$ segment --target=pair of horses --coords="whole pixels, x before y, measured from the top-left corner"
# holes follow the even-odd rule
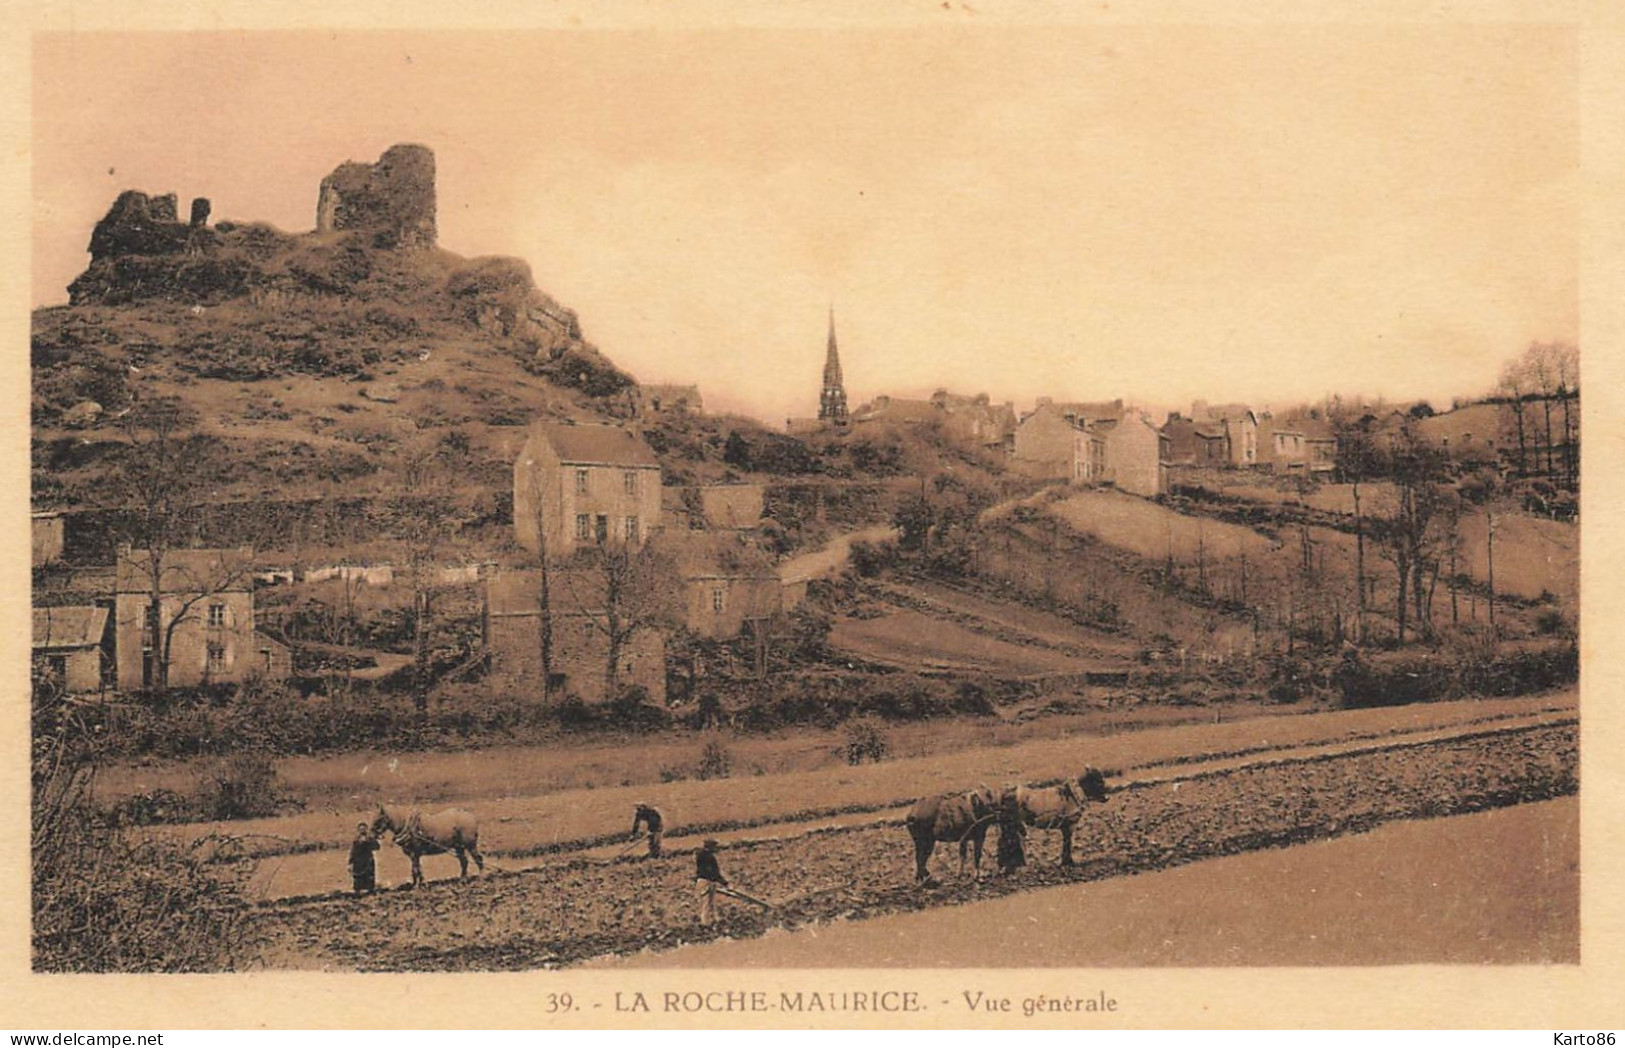
[[[483,875],[484,859],[478,848],[478,826],[476,818],[464,809],[450,809],[430,816],[417,810],[407,811],[379,804],[377,814],[371,825],[371,833],[376,838],[386,830],[391,832],[394,840],[411,862],[412,883],[415,888],[424,882],[421,866],[421,856],[454,852],[460,864],[462,878],[468,877],[468,859],[471,855]]]
[[[1076,780],[1068,779],[1054,786],[1038,788],[1022,786],[1007,789],[1002,798],[985,785],[966,792],[921,798],[904,820],[915,845],[916,881],[928,881],[927,863],[938,842],[959,843],[961,877],[965,872],[967,846],[974,847],[975,870],[979,877],[985,838],[993,823],[999,819],[1001,807],[1014,806],[1010,815],[1028,827],[1061,832],[1061,866],[1073,866],[1072,843],[1074,832],[1088,802],[1104,802],[1108,795],[1102,771],[1088,766]]]

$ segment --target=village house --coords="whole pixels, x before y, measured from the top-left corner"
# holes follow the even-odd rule
[[[545,549],[550,556],[560,556],[580,547],[614,541],[639,546],[659,524],[661,509],[661,475],[658,461],[649,445],[629,428],[605,424],[542,422],[534,423],[514,467],[514,521],[518,543],[535,553],[544,543],[538,532],[545,531]]]
[[[1064,480],[1073,484],[1097,483],[1106,471],[1107,443],[1101,432],[1065,415],[1051,402],[1041,400],[1035,410],[1024,418],[1015,431],[1011,461],[1012,467],[1026,475],[1039,479]]]
[[[33,612],[32,655],[37,660],[43,660],[53,676],[69,694],[97,692],[106,684],[111,663],[108,630],[109,614],[107,608],[92,606],[60,606],[56,607],[34,607]]]
[[[1169,439],[1168,460],[1170,464],[1207,467],[1228,466],[1232,461],[1230,436],[1223,424],[1200,422],[1172,412],[1160,431]]]
[[[1305,416],[1286,418],[1278,421],[1266,416],[1260,425],[1261,439],[1261,460],[1278,472],[1325,473],[1336,469],[1337,440],[1331,426],[1326,421]]]
[[[696,635],[724,641],[740,635],[752,621],[772,620],[784,611],[783,588],[773,561],[747,538],[736,532],[667,532],[657,539],[661,550],[672,557],[683,586],[682,613],[685,626]]]
[[[113,627],[117,685],[120,690],[137,690],[156,686],[167,650],[167,685],[182,686],[238,681],[254,675],[285,676],[290,661],[282,645],[256,632],[251,555],[248,549],[188,549],[167,551],[158,560],[158,578],[154,579],[150,552],[123,546],[117,552]],[[158,598],[154,616],[155,581]]]
[[[1191,419],[1200,424],[1215,425],[1222,429],[1227,441],[1228,464],[1242,468],[1249,468],[1259,464],[1258,417],[1247,405],[1238,403],[1211,405],[1202,400],[1195,400],[1192,406]]]
[[[1095,428],[1104,432],[1105,480],[1112,483],[1120,490],[1149,498],[1168,493],[1168,439],[1152,422],[1137,411],[1127,411],[1119,420],[1096,423]]]
[[[606,701],[606,673],[610,638],[603,627],[605,608],[603,578],[593,571],[554,568],[549,573],[547,606],[552,629],[551,684],[555,696],[573,695],[589,703]],[[541,571],[535,570],[491,571],[486,578],[483,631],[490,676],[494,682],[539,697],[542,693],[542,628]],[[642,686],[653,702],[664,703],[666,690],[664,634],[654,629],[639,629],[628,638],[618,659],[617,682],[622,687]]]
[[[907,425],[934,425],[949,439],[988,448],[1008,447],[1018,422],[1012,403],[994,405],[986,393],[969,396],[951,393],[939,388],[927,399],[898,398],[887,395],[879,395],[851,415],[852,424],[889,422]]]

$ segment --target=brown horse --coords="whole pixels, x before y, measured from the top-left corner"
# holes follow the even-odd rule
[[[396,843],[410,860],[414,887],[424,883],[420,862],[422,856],[454,852],[460,862],[462,879],[468,877],[468,855],[473,857],[482,874],[484,867],[483,857],[478,849],[478,827],[476,818],[469,812],[459,809],[449,809],[434,815],[425,815],[416,809],[405,815],[400,810],[380,804],[370,830],[375,838],[388,828]]]
[[[923,798],[914,805],[905,821],[915,845],[916,882],[928,881],[927,863],[937,842],[958,842],[960,855],[960,876],[964,874],[967,844],[974,845],[975,870],[978,877],[985,838],[996,815],[997,797],[991,789],[984,785],[962,794],[955,793]]]
[[[1073,866],[1072,837],[1087,802],[1106,802],[1107,792],[1103,772],[1089,766],[1077,780],[1064,780],[1058,785],[1045,788],[1016,787],[1016,802],[1025,825],[1044,830],[1060,830],[1062,837],[1061,866]]]

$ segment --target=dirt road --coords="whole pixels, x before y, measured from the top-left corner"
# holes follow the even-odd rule
[[[355,900],[337,896],[273,903],[257,908],[253,920],[271,967],[383,970],[501,970],[567,965],[595,957],[663,949],[724,937],[756,937],[771,929],[953,906],[1066,884],[1181,866],[1203,859],[1361,832],[1388,822],[1469,812],[1568,795],[1576,790],[1576,719],[1551,715],[1511,723],[1432,732],[1418,738],[1347,743],[1305,752],[1232,756],[1221,766],[1197,764],[1128,782],[1105,805],[1091,807],[1080,828],[1079,866],[1059,868],[1054,844],[1035,834],[1028,867],[1012,878],[954,879],[923,889],[911,884],[909,841],[895,824],[864,822],[774,839],[739,841],[723,852],[723,869],[748,891],[777,905],[770,913],[731,907],[719,928],[701,929],[693,920],[691,859],[681,853],[663,861],[595,862],[585,857],[562,858],[537,869]]]

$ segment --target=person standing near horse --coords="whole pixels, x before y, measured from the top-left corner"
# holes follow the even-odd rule
[[[380,846],[379,841],[370,831],[369,824],[364,821],[358,823],[356,836],[351,845],[349,859],[349,868],[352,878],[354,894],[359,895],[376,891],[376,867],[375,854]]]
[[[718,887],[727,887],[729,882],[721,872],[716,853],[720,846],[716,839],[706,839],[696,854],[696,890],[699,902],[699,919],[703,925],[710,926],[716,922],[716,896]]]
[[[997,844],[997,863],[1001,874],[1008,875],[1025,865],[1024,838],[1026,832],[1015,787],[1006,787],[1000,797],[997,811],[999,838]]]
[[[663,831],[663,818],[661,812],[656,808],[642,801],[636,803],[632,833],[632,841],[637,839],[641,828],[646,827],[648,835],[648,857],[652,859],[661,857],[661,843]]]

